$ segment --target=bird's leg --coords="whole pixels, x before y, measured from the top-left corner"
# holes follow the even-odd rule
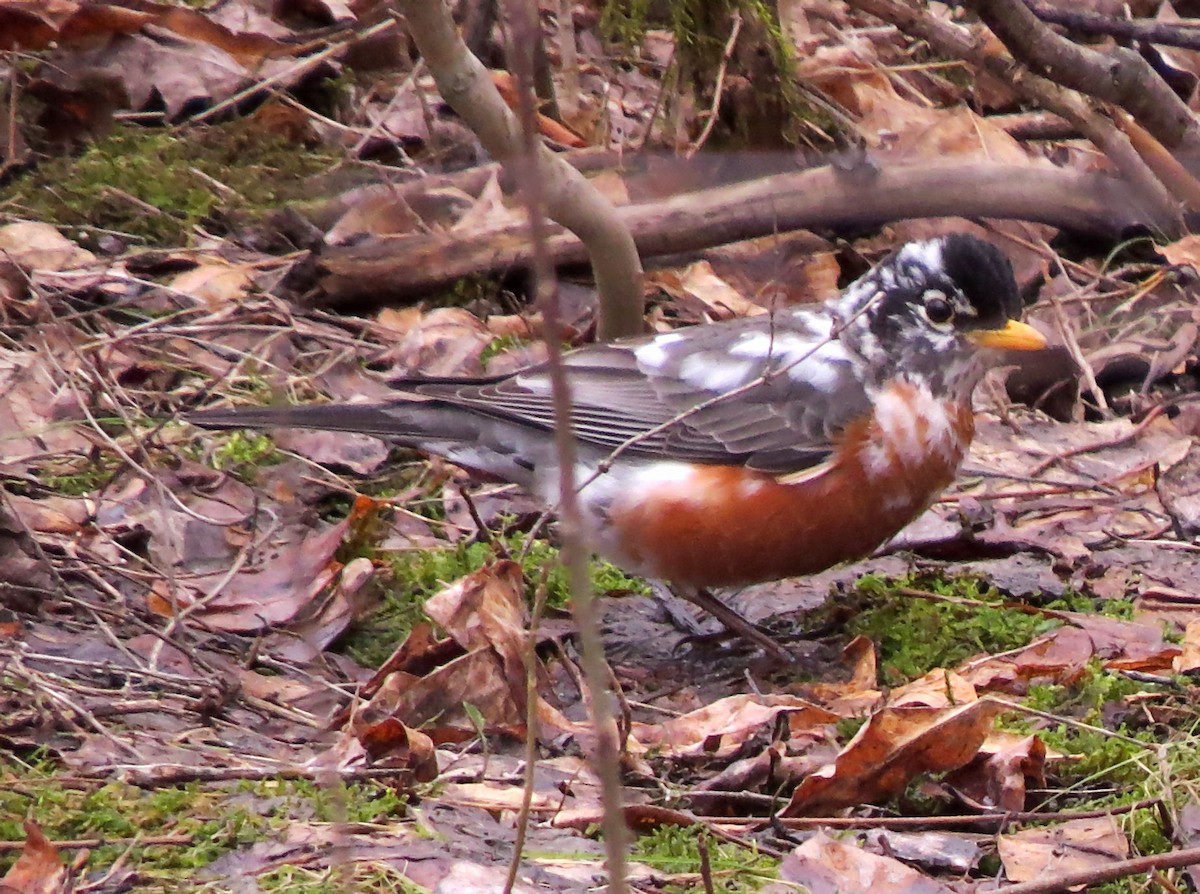
[[[746,619],[703,588],[694,589],[681,587],[671,587],[671,592],[688,601],[715,617],[730,631],[749,643],[759,646],[768,654],[787,664],[795,663],[797,659],[766,632]]]

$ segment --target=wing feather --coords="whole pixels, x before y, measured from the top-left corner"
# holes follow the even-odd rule
[[[622,447],[634,454],[716,464],[744,464],[770,472],[793,472],[824,462],[840,429],[870,407],[866,392],[842,346],[830,339],[827,319],[808,311],[791,311],[768,320],[759,316],[705,331],[703,327],[584,349],[565,356],[576,434],[584,442],[606,451]],[[498,380],[467,383],[407,383],[405,389],[476,414],[549,430],[555,427],[550,374],[543,365]]]

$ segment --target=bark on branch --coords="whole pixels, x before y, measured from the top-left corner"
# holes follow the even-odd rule
[[[601,307],[598,337],[605,340],[642,331],[642,266],[633,240],[613,208],[576,170],[539,144],[536,159],[549,217],[576,234],[591,256]],[[500,96],[482,64],[467,50],[441,0],[401,0],[400,6],[410,27],[410,33],[435,79],[442,97],[469,125],[491,155],[506,167],[527,163],[519,124]]]
[[[1137,191],[1121,180],[1104,174],[1075,172],[1046,166],[1022,166],[972,162],[949,165],[910,165],[879,169],[866,162],[848,171],[828,166],[773,176],[617,209],[644,256],[662,256],[790,230],[818,227],[870,227],[905,218],[948,216],[1004,218],[1036,221],[1078,232],[1111,238],[1136,225],[1162,229],[1168,223],[1140,204]],[[474,273],[499,273],[527,267],[532,257],[524,228],[515,226],[484,233],[439,233],[381,238],[370,243],[329,248],[318,258],[324,302],[332,306],[406,300]],[[586,248],[569,233],[557,228],[549,238],[548,250],[557,265],[586,262]]]
[[[1187,106],[1135,51],[1117,46],[1104,52],[1081,46],[1051,30],[1022,0],[971,0],[970,4],[1015,58],[1057,83],[1122,107],[1170,150],[1196,149],[1200,141],[1195,119]]]
[[[894,25],[906,33],[924,39],[940,52],[962,59],[1013,86],[1020,94],[1070,122],[1099,148],[1142,197],[1141,204],[1155,206],[1155,217],[1170,222],[1162,229],[1167,233],[1179,232],[1181,223],[1179,209],[1172,196],[1134,148],[1127,136],[1091,108],[1080,94],[1026,69],[1000,54],[993,52],[963,29],[934,17],[916,5],[895,0],[850,0],[852,5]]]

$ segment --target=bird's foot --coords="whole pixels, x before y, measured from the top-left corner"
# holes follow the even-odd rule
[[[785,648],[768,633],[749,621],[704,589],[693,590],[681,588],[666,587],[667,592],[673,597],[677,597],[690,602],[716,618],[732,633],[745,641],[762,649],[768,654],[786,664],[796,663],[798,658]],[[677,627],[689,632],[689,639],[702,639],[704,635],[688,615],[682,624],[675,617],[681,613],[672,610],[669,599],[660,599]]]

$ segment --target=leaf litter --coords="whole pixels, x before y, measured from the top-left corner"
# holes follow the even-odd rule
[[[206,865],[203,878],[218,886],[287,866],[317,872],[337,864],[386,866],[429,890],[501,884],[524,802],[522,740],[538,739],[519,890],[582,890],[603,875],[591,828],[601,815],[570,623],[551,613],[531,637],[529,600],[544,572],[520,564],[498,537],[541,526],[524,498],[356,435],[278,432],[265,443],[203,435],[166,419],[214,394],[248,400],[382,397],[389,377],[477,375],[530,360],[539,322],[502,289],[456,295],[463,307],[417,305],[341,315],[299,300],[329,281],[298,255],[258,250],[253,231],[197,232],[195,245],[155,255],[30,220],[0,226],[5,344],[0,346],[3,575],[0,626],[0,746],[18,762],[3,764],[0,787],[19,786],[19,761],[40,753],[86,787],[116,781],[147,793],[190,784],[227,792],[238,782],[295,779],[334,787],[369,782],[402,796],[403,805],[356,824],[291,816],[268,837],[229,848]],[[1046,282],[1032,316],[1087,373],[1057,415],[1010,404],[1000,383],[989,388],[973,453],[955,487],[880,557],[800,581],[750,588],[730,600],[792,639],[804,610],[848,595],[866,571],[899,579],[900,598],[975,611],[998,603],[917,590],[912,574],[985,579],[1006,610],[1034,613],[1042,629],[999,655],[980,651],[887,686],[890,658],[866,637],[846,645],[836,616],[806,644],[814,679],[798,682],[733,647],[673,626],[656,596],[615,592],[606,610],[609,652],[625,695],[626,822],[635,829],[678,828],[782,857],[775,888],[944,890],[994,856],[1013,883],[1125,859],[1140,843],[1110,816],[1070,818],[1089,802],[1069,789],[1069,767],[1088,758],[1050,745],[1065,723],[1107,732],[1087,708],[1055,707],[1025,732],[996,727],[996,717],[1021,716],[1005,699],[1139,679],[1156,688],[1112,697],[1102,707],[1152,718],[1129,732],[1167,735],[1153,720],[1185,704],[1198,654],[1192,415],[1161,410],[1195,390],[1197,323],[1186,285],[1197,254],[1191,236],[1160,249],[1168,264],[1143,273],[1079,261],[1068,276],[1045,225],[998,223],[988,229],[1009,236],[1022,283]],[[27,50],[48,49],[30,93],[71,98],[103,118],[115,91],[120,108],[178,121],[267,83],[290,88],[340,69],[337,52],[316,60],[288,25],[239,3],[205,12],[160,4],[0,4],[0,28]],[[763,313],[781,301],[820,300],[877,248],[934,231],[978,227],[964,221],[904,222],[855,247],[807,234],[751,240],[652,274],[655,327]],[[935,76],[917,71],[902,89],[877,66],[888,43],[833,42],[801,29],[817,47],[804,64],[884,159],[985,156],[1031,166],[1048,163],[978,113],[912,101],[912,89]],[[483,241],[517,221],[493,171],[414,201],[394,189],[338,195],[320,231],[331,246],[386,238],[395,254],[430,237]],[[394,558],[491,541],[496,560],[417,595],[421,616],[378,670],[362,666],[338,646],[373,614],[395,579]],[[415,153],[457,134],[426,80],[414,77],[362,100],[362,122]],[[56,891],[96,873],[48,840],[33,809],[3,883],[19,890]],[[623,90],[613,143],[653,133],[656,81],[636,66],[609,72]],[[879,828],[855,837],[778,830],[811,820],[912,821],[909,831]],[[1114,618],[1043,604],[1075,593],[1132,603],[1130,617]],[[373,140],[304,116],[305,134],[365,153]],[[625,205],[664,182],[611,175],[606,193]],[[992,811],[1025,818],[984,840],[969,822]],[[632,882],[647,891],[684,878],[636,862]],[[326,23],[355,23],[361,5],[321,4]],[[933,804],[962,830],[934,832],[916,808]],[[87,114],[53,132],[62,141],[97,127]],[[591,321],[577,314],[563,338],[583,341]],[[257,789],[245,796],[264,816],[273,809]],[[134,876],[116,860],[109,885]]]

